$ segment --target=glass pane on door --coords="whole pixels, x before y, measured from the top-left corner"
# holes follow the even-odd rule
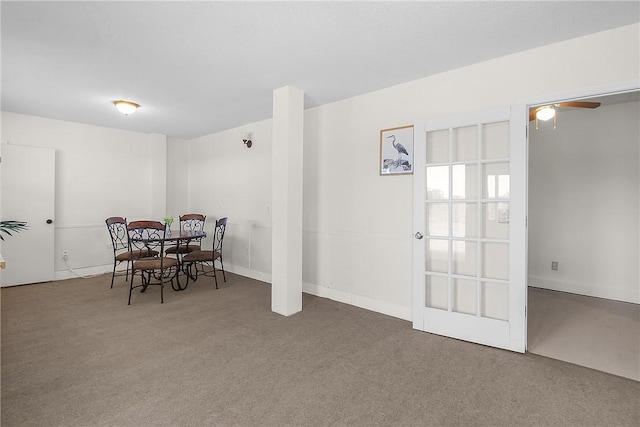
[[[509,239],[509,202],[490,202],[488,203],[483,203],[483,213],[482,236],[491,239]]]
[[[453,237],[467,238],[468,237],[477,237],[477,224],[478,216],[476,203],[452,203],[452,233]]]
[[[470,200],[477,199],[478,191],[478,185],[477,164],[459,164],[452,166],[452,184],[453,190],[452,195],[452,199],[465,199]]]
[[[477,283],[475,280],[461,279],[453,279],[452,311],[465,314],[475,315],[477,311]]]
[[[434,200],[443,200],[449,198],[449,166],[435,166],[433,167],[427,167],[426,173],[427,191],[427,199]]]
[[[481,316],[501,320],[508,320],[508,284],[504,283],[487,282],[483,282],[481,288],[481,296],[482,300],[481,309]]]
[[[509,250],[508,243],[483,243],[482,247],[483,259],[483,277],[497,279],[508,280],[509,268]]]
[[[434,308],[436,309],[447,310],[448,306],[448,278],[443,276],[426,276],[425,285],[425,307]]]
[[[503,320],[508,312],[509,245],[510,176],[509,171],[509,122],[497,122],[435,131],[427,133],[426,196],[426,234],[429,238],[425,239],[426,293],[425,306],[473,316]]]
[[[426,263],[425,263],[427,271],[447,273],[448,271],[449,249],[448,251],[449,244],[449,240],[431,239],[426,239]]]
[[[485,164],[483,170],[483,198],[488,199],[508,199],[510,190],[509,169],[509,164],[505,162],[500,163],[493,163]]]
[[[509,157],[509,122],[504,121],[500,122],[483,124],[483,151],[482,155],[484,159],[504,159]]]
[[[429,203],[426,208],[426,212],[427,216],[426,221],[426,236],[441,236],[445,237],[449,235],[449,203]]]
[[[477,130],[477,126],[469,126],[452,129],[452,159],[454,162],[463,161],[469,161],[476,160],[478,156]]]
[[[448,130],[442,130],[440,131],[428,132],[426,140],[426,159],[427,163],[445,163],[449,161],[449,134]]]
[[[477,274],[477,245],[476,241],[453,241],[452,260],[452,273],[455,274],[475,277]]]

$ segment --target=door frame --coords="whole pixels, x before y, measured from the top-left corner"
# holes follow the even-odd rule
[[[523,104],[527,106],[527,113],[530,108],[550,104],[573,101],[582,100],[590,98],[624,93],[640,91],[640,81],[635,80],[582,88],[576,90],[549,94],[545,95],[529,97],[518,100],[517,104]],[[528,222],[529,210],[529,147],[530,123],[527,116],[526,157],[527,172],[526,181],[526,205],[527,209],[526,216]],[[526,227],[525,248],[525,275],[527,290],[525,295],[528,295],[528,252],[529,247],[528,238],[528,226]],[[527,312],[525,328],[525,350],[528,351],[528,296],[527,297]]]
[[[584,88],[576,90],[549,94],[523,98],[518,100],[515,104],[525,104],[528,108],[535,107],[542,105],[556,103],[579,100],[587,98],[618,94],[628,92],[632,92],[640,90],[640,81],[630,81],[614,83],[603,85]]]

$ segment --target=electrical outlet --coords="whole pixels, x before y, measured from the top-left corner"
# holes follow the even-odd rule
[[[67,260],[69,256],[69,250],[65,250],[67,249],[63,250],[62,254],[62,258],[65,260]]]
[[[555,271],[559,270],[558,269],[558,262],[556,261],[552,261],[551,265],[551,269]]]
[[[250,248],[247,246],[245,249],[245,255],[247,255],[247,257],[250,253]]]

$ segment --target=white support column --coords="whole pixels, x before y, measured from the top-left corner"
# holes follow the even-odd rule
[[[302,310],[302,224],[303,152],[304,93],[295,87],[287,86],[273,91],[272,183],[272,311],[287,316],[294,314]]]

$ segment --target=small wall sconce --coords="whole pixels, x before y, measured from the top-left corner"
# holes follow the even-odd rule
[[[244,132],[242,133],[242,137],[243,143],[248,147],[246,148],[251,148],[252,146],[252,142],[251,137],[252,139],[252,134],[249,132]]]

